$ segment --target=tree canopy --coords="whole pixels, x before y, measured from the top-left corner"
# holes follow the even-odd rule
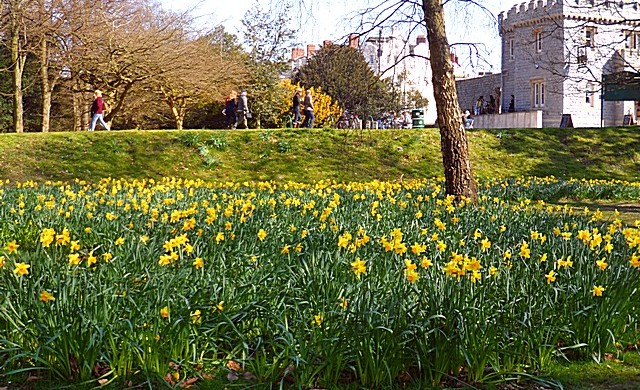
[[[341,107],[347,110],[355,112],[362,116],[375,115],[385,110],[396,110],[398,106],[398,94],[393,92],[393,87],[388,81],[380,80],[369,66],[361,52],[352,47],[332,44],[323,46],[294,74],[293,81],[307,87],[319,87],[336,100]]]

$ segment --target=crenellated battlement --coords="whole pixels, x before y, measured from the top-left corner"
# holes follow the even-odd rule
[[[507,12],[501,12],[501,22],[504,27],[516,25],[521,23],[557,17],[570,18],[578,18],[582,20],[591,20],[597,23],[609,23],[621,21],[626,21],[629,23],[637,22],[640,18],[640,1],[635,0],[531,0],[514,6]]]
[[[524,21],[541,18],[546,18],[550,16],[562,14],[563,8],[563,4],[562,0],[532,0],[513,6],[506,14],[502,12],[502,24],[513,24]]]

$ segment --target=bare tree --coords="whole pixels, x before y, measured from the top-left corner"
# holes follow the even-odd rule
[[[365,35],[383,26],[393,26],[402,28],[408,35],[425,28],[430,51],[429,58],[432,71],[432,80],[440,130],[446,193],[460,200],[465,197],[474,202],[477,198],[477,187],[471,168],[468,143],[461,115],[451,58],[451,51],[445,28],[445,13],[443,5],[447,3],[470,4],[480,6],[480,10],[487,11],[474,0],[424,0],[420,1],[404,0],[381,0],[374,6],[359,12],[360,24],[364,29],[360,34]],[[402,57],[395,61],[403,61]]]
[[[163,58],[174,58],[167,52],[172,51],[181,53],[175,60],[165,66],[166,71],[150,80],[150,84],[154,90],[159,91],[163,99],[169,107],[177,129],[182,129],[186,111],[196,103],[200,105],[222,99],[231,88],[241,83],[246,73],[242,62],[221,51],[209,41],[206,35],[197,39],[191,39],[187,37],[166,45],[156,53],[162,58],[157,58],[157,62],[163,62]]]

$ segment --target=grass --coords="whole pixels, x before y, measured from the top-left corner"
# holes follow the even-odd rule
[[[365,130],[361,133],[341,130],[296,129],[292,130],[265,130],[233,131],[217,130],[88,132],[0,134],[0,178],[17,181],[30,180],[68,180],[76,178],[90,180],[100,177],[158,178],[168,176],[226,181],[293,180],[306,183],[321,179],[341,181],[395,180],[442,175],[439,132],[435,129],[413,130]],[[596,129],[473,130],[468,133],[473,168],[476,175],[482,177],[545,176],[612,179],[640,181],[640,132],[629,128]],[[199,152],[198,144],[208,144],[209,158]],[[216,141],[224,140],[224,147],[216,147]]]

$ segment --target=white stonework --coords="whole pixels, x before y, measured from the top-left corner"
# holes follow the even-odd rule
[[[631,114],[637,122],[636,102],[601,102],[600,97],[602,75],[626,70],[637,72],[640,67],[640,2],[628,0],[533,0],[514,7],[506,13],[501,13],[499,17],[502,40],[502,111],[507,112],[511,95],[515,96],[515,111],[542,110],[544,127],[558,127],[563,114],[570,114],[574,127],[600,127],[602,117],[605,126],[622,125],[624,114]]]
[[[391,78],[394,83],[404,94],[416,89],[429,102],[425,110],[425,125],[434,125],[437,121],[437,113],[432,80],[432,72],[429,60],[429,49],[424,36],[418,36],[415,46],[401,36],[393,35],[387,36],[370,37],[360,48],[366,60],[374,71],[383,78]],[[462,77],[459,67],[454,63],[454,68],[459,77]]]

